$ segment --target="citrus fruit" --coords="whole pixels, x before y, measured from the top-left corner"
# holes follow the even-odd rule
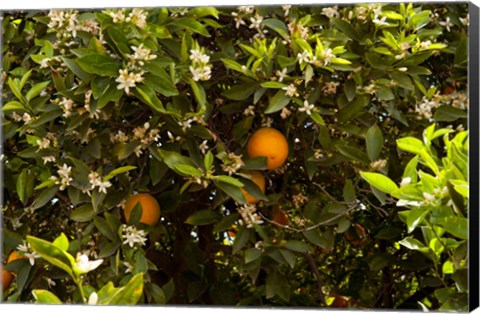
[[[140,203],[142,210],[142,214],[140,220],[140,222],[151,226],[155,225],[158,221],[160,217],[160,207],[157,201],[154,197],[149,194],[144,193],[140,193],[131,196],[126,200],[124,210],[124,214],[127,221],[128,222],[130,218],[130,215],[135,206]]]
[[[254,182],[259,188],[263,193],[265,190],[265,178],[263,174],[259,171],[245,171],[241,173],[244,173],[250,176],[250,180]],[[250,195],[244,188],[241,188],[242,192],[246,199],[248,203],[250,203],[254,204],[259,202],[259,200]]]
[[[274,207],[273,211],[272,209],[273,221],[274,221],[278,224],[284,226],[288,225],[289,221],[288,216],[285,212],[281,210],[277,207]]]
[[[6,291],[12,282],[14,277],[13,273],[7,270],[3,270],[3,268],[0,264],[1,275],[2,287],[2,291]]]
[[[267,167],[270,171],[278,168],[284,164],[288,156],[289,148],[288,143],[284,135],[279,131],[273,128],[267,127],[256,130],[249,139],[247,145],[247,153],[249,158],[262,157],[267,157]]]
[[[25,259],[26,257],[22,255],[20,255],[18,251],[12,251],[9,255],[7,259],[7,263],[11,262],[18,259]]]

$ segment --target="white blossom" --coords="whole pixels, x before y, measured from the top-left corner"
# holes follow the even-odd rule
[[[93,261],[89,261],[88,255],[84,254],[78,253],[76,259],[74,267],[80,271],[82,273],[87,273],[97,268],[103,263],[103,259],[101,259]]]
[[[246,116],[250,116],[248,115],[254,116],[255,114],[255,107],[254,105],[250,105],[243,111],[243,115]]]
[[[256,206],[252,204],[245,204],[242,206],[237,208],[237,210],[241,216],[241,220],[239,220],[239,223],[243,225],[244,224],[247,228],[251,228],[256,224],[260,224],[264,223],[260,216],[256,213]]]
[[[209,148],[208,143],[207,145],[208,141],[209,140],[204,140],[199,146],[199,150],[203,153],[201,154],[205,154],[206,152]]]
[[[284,87],[281,88],[287,92],[285,94],[290,97],[294,97],[294,96],[298,97],[299,95],[299,93],[297,91],[297,87],[293,84],[289,84],[288,86]]]
[[[210,79],[211,75],[211,70],[210,66],[196,67],[190,66],[190,71],[193,77],[194,82],[195,81],[200,81],[198,80],[205,81],[206,81]]]
[[[292,6],[290,5],[282,5],[282,9],[284,12],[284,16],[288,16],[290,10]]]
[[[338,10],[337,6],[333,6],[335,7],[331,7],[323,8],[322,11],[322,15],[324,15],[328,17],[329,18],[333,18],[338,16]]]
[[[117,86],[117,89],[124,89],[127,94],[130,92],[130,88],[135,87],[137,83],[143,81],[143,78],[141,73],[139,73],[129,72],[128,69],[120,69],[119,72],[119,76],[115,81],[119,83]]]
[[[49,139],[44,137],[45,138],[39,139],[37,140],[36,143],[39,147],[39,149],[43,150],[44,149],[48,149],[50,147],[50,143],[51,143]]]
[[[255,17],[251,17],[250,20],[251,24],[250,24],[249,28],[253,28],[260,29],[263,21],[263,16],[261,16],[257,14]]]
[[[44,156],[42,157],[44,164],[46,164],[50,162],[55,162],[56,160],[57,159],[53,156]]]
[[[445,28],[448,32],[450,32],[450,28],[454,26],[455,25],[451,22],[450,17],[447,17],[445,21],[442,21],[438,23]]]
[[[96,292],[92,292],[89,297],[88,301],[88,305],[96,305],[98,301],[98,294]]]
[[[287,72],[287,68],[283,68],[282,71],[278,70],[277,69],[276,74],[278,77],[278,81],[281,82],[282,82],[285,77],[288,77]]]
[[[122,237],[124,240],[123,244],[127,244],[131,247],[135,247],[135,244],[139,244],[142,246],[146,245],[147,238],[146,237],[147,233],[143,230],[138,230],[133,226],[122,225]]]
[[[404,178],[403,178],[400,184],[400,187],[404,187],[410,184],[412,180],[412,178],[410,177],[406,177]]]
[[[242,18],[237,12],[233,12],[231,13],[234,18],[235,23],[235,27],[238,29],[240,26],[241,25],[246,25],[245,21]]]
[[[133,265],[131,265],[131,264],[127,262],[123,262],[123,263],[126,268],[125,273],[128,274],[126,273],[131,273],[133,270]]]
[[[285,107],[283,108],[282,109],[280,115],[282,119],[286,119],[287,117],[291,115],[291,111],[286,107]]]
[[[129,14],[127,18],[125,20],[126,22],[130,22],[143,30],[146,26],[146,20],[148,13],[143,11],[145,10],[137,8],[134,8]]]
[[[375,24],[379,26],[382,26],[389,25],[388,21],[387,23],[386,21],[387,17],[385,16],[384,16],[380,19],[378,19],[378,17],[375,18],[371,21]]]
[[[304,112],[308,115],[311,115],[312,111],[314,108],[315,107],[314,104],[309,104],[307,100],[305,100],[304,103],[303,107],[298,108],[298,111],[303,112]]]
[[[36,253],[37,252],[32,251],[32,250],[29,243],[24,241],[24,243],[17,246],[17,250],[20,252],[22,252],[24,257],[28,259],[30,264],[33,266],[35,262],[35,259],[39,258],[41,256]]]

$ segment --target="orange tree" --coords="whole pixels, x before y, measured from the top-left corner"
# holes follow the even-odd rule
[[[460,3],[440,4],[361,4],[337,6],[268,6],[125,9],[5,12],[3,18],[3,110],[3,221],[2,225],[3,261],[15,249],[26,257],[5,264],[4,269],[16,274],[14,282],[3,291],[3,301],[16,302],[115,304],[191,304],[377,308],[419,308],[464,310],[467,305],[467,235],[464,228],[468,215],[467,71],[468,5]],[[130,202],[124,214],[126,200],[133,194],[149,194],[152,202]],[[250,142],[253,133],[263,128],[276,129]],[[266,184],[251,181],[251,171],[259,172]]]

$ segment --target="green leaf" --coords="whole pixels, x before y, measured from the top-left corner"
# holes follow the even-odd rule
[[[452,107],[453,106],[446,105],[442,105],[444,106],[441,106],[435,110],[434,119],[437,122],[450,122],[454,121],[458,119],[465,119],[469,116],[468,115],[467,111]]]
[[[127,38],[126,37],[123,32],[122,32],[115,27],[113,26],[107,28],[107,33],[109,38],[114,44],[114,45],[121,54],[125,55],[130,53],[130,50]]]
[[[26,168],[22,170],[22,171],[18,176],[16,183],[16,191],[19,198],[22,203],[25,203],[26,199],[26,185],[27,181],[28,169]]]
[[[330,19],[332,23],[333,21],[334,26],[344,33],[344,34],[353,39],[356,41],[361,41],[361,37],[360,35],[351,24],[341,19],[337,18]]]
[[[272,298],[277,295],[286,302],[289,302],[290,298],[290,286],[285,276],[280,275],[277,271],[272,271],[267,275],[266,284],[266,298],[268,299]]]
[[[83,70],[79,65],[74,59],[70,59],[62,57],[61,58],[62,60],[72,72],[74,74],[83,81],[88,81],[90,78],[90,74]],[[117,73],[116,76],[118,73],[117,71]]]
[[[283,109],[290,101],[290,97],[289,97],[285,95],[285,91],[281,90],[279,90],[270,100],[267,109],[265,109],[265,113],[268,114],[276,112]]]
[[[370,172],[366,172],[360,171],[360,174],[362,178],[368,182],[371,186],[376,188],[381,191],[389,194],[398,189],[398,186],[388,177],[382,174],[378,173]]]
[[[199,22],[194,19],[185,17],[181,18],[177,18],[172,21],[169,25],[174,26],[181,28],[190,30],[194,32],[202,35],[206,37],[210,37],[210,35],[207,30],[206,27]]]
[[[64,251],[67,251],[69,247],[69,243],[68,239],[64,233],[63,232],[53,241],[53,245]]]
[[[34,210],[42,207],[48,203],[55,195],[59,189],[59,187],[57,186],[53,186],[42,191],[38,197],[34,200],[32,206],[31,204],[31,209]]]
[[[312,112],[310,116],[312,119],[313,120],[319,125],[321,125],[325,126],[325,123],[321,115],[317,112]]]
[[[238,232],[234,240],[232,247],[232,254],[235,254],[241,250],[247,243],[252,233],[252,230],[248,228],[242,227],[240,227]]]
[[[72,268],[75,263],[74,258],[69,254],[66,251],[62,250],[51,243],[42,239],[31,236],[27,236],[27,241],[32,249],[44,259],[53,265],[63,270],[69,274],[73,279],[77,279],[73,272]]]
[[[468,230],[469,232],[469,222],[467,218],[454,216],[452,217],[432,217],[431,220],[432,223],[437,224],[444,228],[446,232],[450,233],[450,234],[463,240],[467,240],[469,237]]]
[[[214,179],[215,180],[221,181],[232,185],[238,187],[243,187],[244,185],[241,181],[235,178],[229,176],[223,175],[219,175],[221,176],[215,176]]]
[[[86,222],[92,219],[96,216],[97,213],[95,212],[93,207],[92,204],[83,204],[83,205],[74,209],[70,215],[70,218],[75,221],[80,222]]]
[[[144,79],[143,83],[151,88],[157,92],[167,97],[175,96],[179,94],[175,84],[171,80],[167,73],[162,69],[162,71],[158,71],[148,74],[144,75]]]
[[[416,138],[412,137],[406,137],[404,138],[398,139],[396,142],[398,148],[404,151],[416,154],[420,154],[423,149],[424,149],[424,145],[422,141]]]
[[[355,117],[358,113],[362,112],[364,107],[367,106],[370,101],[370,97],[365,95],[357,95],[353,101],[351,102],[346,106],[340,109],[337,115],[338,120],[341,122],[346,122],[350,120]]]
[[[411,79],[407,74],[400,72],[396,71],[398,72],[393,72],[389,73],[389,74],[392,79],[393,80],[398,83],[399,86],[407,90],[413,90],[414,88],[414,86]]]
[[[7,83],[10,88],[10,89],[17,99],[21,101],[23,103],[27,102],[26,101],[21,91],[21,88],[20,88],[18,79],[13,80],[10,76],[7,81]]]
[[[345,202],[352,202],[356,200],[355,186],[354,185],[352,181],[353,180],[347,179],[345,182],[345,184],[343,190],[343,197]]]
[[[256,260],[261,257],[262,253],[262,251],[256,248],[250,248],[246,250],[244,254],[245,262],[246,263],[248,264],[249,263]]]
[[[221,217],[218,213],[211,210],[200,210],[195,212],[191,215],[185,220],[185,223],[193,225],[207,225],[212,224],[220,220],[220,216]]]
[[[120,66],[111,58],[103,55],[97,54],[91,54],[84,56],[77,59],[78,64],[85,72],[98,75],[105,76],[117,77],[119,74]]]
[[[100,232],[103,235],[112,241],[116,241],[118,239],[118,235],[115,234],[110,227],[105,219],[102,218],[97,216],[98,217],[94,217],[93,221],[95,226]]]
[[[380,153],[384,144],[384,140],[383,135],[380,129],[377,125],[374,125],[367,130],[366,137],[366,142],[367,154],[370,160],[371,161],[375,161]]]
[[[162,149],[157,149],[153,155],[153,156],[157,158],[160,157],[160,161],[162,161],[171,169],[175,171],[179,171],[176,169],[176,165],[182,164],[185,165],[189,165],[193,167],[195,167],[194,163],[192,162],[190,158],[184,156],[179,153],[174,151],[170,151]]]
[[[190,78],[189,81],[191,87],[198,105],[197,112],[203,112],[206,108],[206,95],[204,87],[199,83]]]
[[[252,82],[243,84],[239,85],[236,85],[222,92],[222,95],[229,99],[236,100],[244,100],[251,96],[254,93],[258,87],[258,83],[256,82]]]
[[[189,10],[188,14],[189,16],[193,16],[197,18],[201,18],[207,16],[212,16],[216,18],[217,19],[219,18],[219,14],[220,12],[214,7],[208,6],[210,7],[195,7]]]
[[[407,218],[407,222],[408,232],[409,233],[413,232],[418,225],[422,223],[424,218],[427,216],[430,211],[428,208],[422,207],[417,207],[409,211]]]
[[[2,110],[5,111],[25,111],[25,108],[23,104],[17,101],[11,101],[2,106]]]
[[[346,97],[349,102],[353,101],[356,95],[356,84],[354,80],[350,79],[351,80],[346,81],[344,87],[344,92]]]
[[[231,214],[222,218],[215,226],[213,230],[214,233],[221,232],[230,229],[234,223],[238,220],[239,215],[238,213],[235,213]]]
[[[274,18],[269,18],[271,19],[267,19],[263,20],[262,24],[267,27],[277,32],[278,33],[282,36],[288,36],[289,32],[287,27],[285,23],[282,21],[278,19]]]
[[[25,96],[26,100],[29,101],[37,96],[50,84],[50,80],[48,81],[42,82],[34,85],[27,93]]]
[[[341,154],[351,159],[359,161],[363,163],[368,164],[369,160],[366,154],[361,150],[351,145],[345,144],[338,144],[334,146]]]
[[[98,293],[99,300],[98,303],[100,305],[135,305],[140,299],[143,293],[143,287],[144,283],[143,278],[143,273],[138,273],[130,279],[126,285],[120,288],[114,288],[111,282],[103,287]]]
[[[137,167],[135,166],[123,166],[110,171],[105,177],[104,175],[103,181],[107,181],[111,179],[119,174],[131,171],[132,170],[137,169]]]
[[[140,100],[147,104],[148,105],[155,111],[160,113],[164,113],[166,111],[165,110],[162,103],[155,93],[155,91],[149,86],[144,84],[140,84],[135,86],[135,87],[132,91],[135,96]]]
[[[207,171],[212,167],[214,160],[214,156],[212,152],[210,151],[209,151],[205,154],[204,159],[204,166],[206,171]]]
[[[269,82],[265,82],[261,83],[261,87],[266,88],[280,89],[285,87],[287,86],[286,84],[275,81],[267,81]]]
[[[31,291],[35,299],[35,303],[40,304],[62,304],[62,301],[54,294],[49,291],[40,289],[35,289]]]
[[[233,198],[236,201],[242,204],[246,203],[246,200],[242,192],[239,187],[219,180],[216,181],[214,181],[215,186],[219,189],[224,192],[229,196]]]
[[[304,242],[296,240],[289,240],[284,247],[292,251],[300,253],[307,253],[310,249],[309,245]]]

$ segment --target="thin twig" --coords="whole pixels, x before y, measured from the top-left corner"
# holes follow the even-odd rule
[[[312,230],[317,228],[320,226],[328,224],[345,215],[345,213],[341,213],[327,220],[322,221],[314,225],[301,229],[299,229],[284,225],[278,223],[265,217],[260,211],[259,214],[262,218],[262,219],[279,227],[282,228],[293,231],[298,232],[303,232]]]
[[[318,292],[317,290],[318,296],[318,298],[323,305],[327,305],[326,304],[325,296],[322,290],[324,285],[319,272],[316,264],[313,258],[310,254],[306,253],[305,252],[305,256],[317,280]]]

